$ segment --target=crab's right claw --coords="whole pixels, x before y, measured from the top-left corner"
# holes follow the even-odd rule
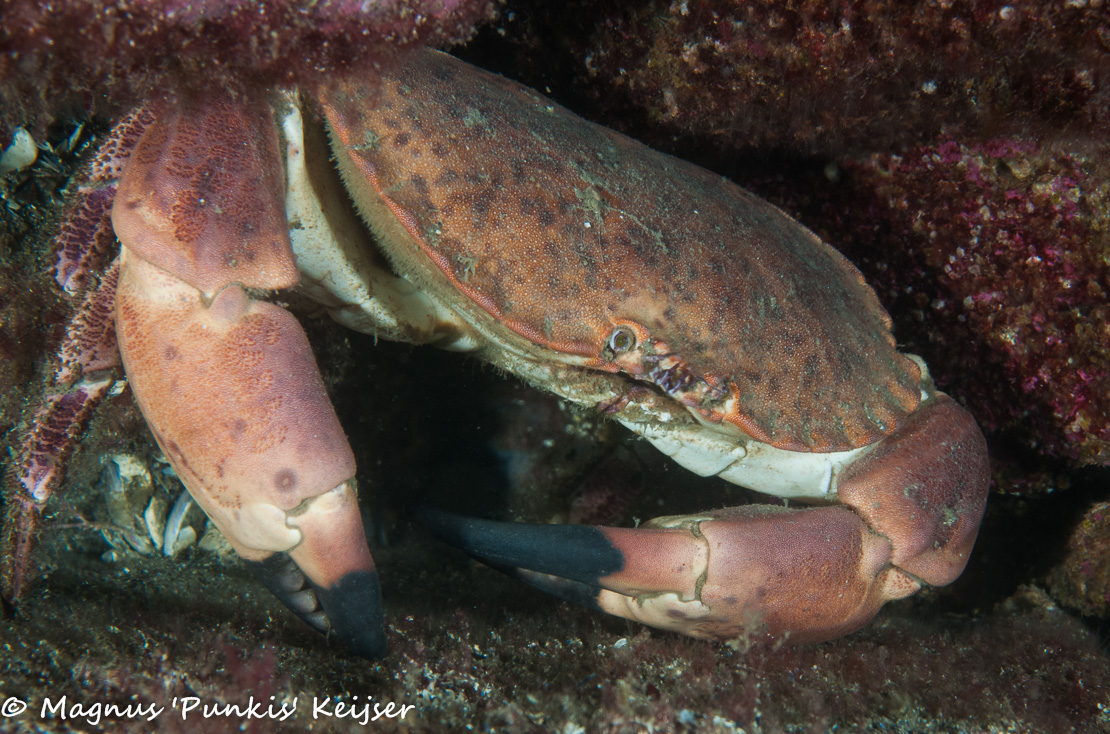
[[[830,640],[866,625],[885,602],[914,594],[923,584],[944,585],[961,574],[973,544],[985,504],[989,478],[985,441],[971,416],[950,399],[938,394],[907,420],[906,424],[838,476],[839,498],[848,505],[796,510],[756,505],[719,510],[698,515],[658,518],[638,528],[501,524],[429,511],[423,523],[439,538],[556,595],[635,621],[697,637],[727,640],[764,634],[796,642]]]
[[[195,289],[125,248],[117,299],[119,339],[132,389],[160,446],[191,494],[239,553],[278,597],[315,628],[335,636],[352,651],[370,658],[384,654],[383,615],[377,576],[367,545],[354,489],[355,461],[320,380],[306,337],[294,318],[278,306],[250,299],[238,285],[226,288],[207,305]]]
[[[327,395],[306,336],[295,318],[279,306],[253,297],[257,291],[288,288],[298,281],[282,206],[281,163],[267,106],[208,102],[186,112],[179,105],[168,106],[146,130],[119,184],[111,218],[123,246],[115,306],[119,347],[134,395],[159,445],[198,504],[263,581],[287,605],[317,629],[330,634],[355,653],[372,658],[384,655],[384,622],[377,575],[367,545],[354,489],[355,460]],[[220,130],[225,144],[205,148],[205,131]]]

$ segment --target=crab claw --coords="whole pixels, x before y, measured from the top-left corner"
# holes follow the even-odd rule
[[[649,625],[697,637],[727,640],[763,633],[795,642],[814,642],[841,636],[864,626],[885,602],[912,595],[924,584],[943,585],[957,578],[966,564],[984,508],[989,477],[985,443],[972,418],[947,397],[939,394],[921,407],[904,426],[840,473],[837,486],[843,505],[801,509],[752,505],[694,515],[659,518],[635,529],[604,527],[519,525],[478,520],[427,511],[422,520],[437,537],[558,596]]]
[[[298,278],[289,241],[282,200],[281,167],[272,121],[264,105],[222,105],[210,100],[187,112],[177,105],[162,111],[144,134],[119,184],[111,218],[122,245],[115,318],[120,350],[133,393],[159,445],[198,504],[265,583],[288,606],[317,629],[333,634],[354,653],[373,658],[384,654],[384,623],[377,575],[367,545],[354,487],[355,460],[322,383],[307,338],[295,318],[281,307],[253,297],[253,292],[292,287]],[[205,132],[215,129],[237,144],[204,147]]]
[[[319,630],[333,634],[352,651],[371,658],[384,654],[383,617],[377,575],[367,546],[354,488],[355,461],[320,380],[307,339],[296,320],[280,307],[250,299],[241,287],[227,287],[206,306],[193,288],[126,249],[117,300],[120,345],[132,389],[159,445],[198,504],[272,591],[295,612]]]

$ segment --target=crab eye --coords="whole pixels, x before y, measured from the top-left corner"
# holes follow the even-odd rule
[[[607,343],[608,349],[615,355],[619,355],[627,352],[636,346],[636,337],[632,330],[626,327],[618,327],[610,336]]]

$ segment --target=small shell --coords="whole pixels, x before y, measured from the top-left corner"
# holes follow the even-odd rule
[[[0,153],[0,175],[26,168],[32,164],[37,158],[38,149],[33,137],[23,128],[17,128],[13,134],[11,144]]]
[[[140,520],[156,491],[151,475],[144,461],[130,454],[112,454],[107,459],[102,477],[107,487],[106,503],[111,523],[118,532],[106,531],[103,536],[116,550],[123,550],[128,546],[140,554],[149,555],[155,552],[155,544],[151,542],[145,522]]]
[[[103,479],[107,488],[106,501],[112,527],[104,530],[103,535],[113,549],[105,555],[106,561],[117,560],[131,550],[143,555],[161,554],[172,557],[196,543],[198,538],[207,535],[207,518],[193,500],[169,465],[157,459],[150,465],[139,457],[128,454],[113,454],[105,462]],[[217,548],[219,544],[210,541],[210,547]]]
[[[182,491],[175,502],[165,521],[164,532],[161,545],[163,554],[172,557],[194,543],[198,536],[197,531],[192,523],[197,522],[202,529],[205,519],[190,494],[186,491]]]
[[[201,537],[197,545],[198,549],[207,552],[214,553],[223,561],[237,558],[236,552],[226,538],[214,524],[208,523],[207,528]]]
[[[164,540],[166,520],[169,504],[167,499],[160,493],[152,497],[143,515],[144,522],[149,536],[156,548],[161,548]]]
[[[109,456],[104,467],[103,478],[108,488],[107,502],[109,514],[113,523],[122,529],[135,528],[134,519],[137,513],[148,504],[154,492],[154,487],[151,476],[144,462],[130,454],[114,454]]]
[[[173,557],[196,542],[196,531],[190,526],[186,526],[180,530],[172,542],[172,547],[170,547],[170,539],[167,537],[166,545],[163,549],[163,554],[169,556]]]

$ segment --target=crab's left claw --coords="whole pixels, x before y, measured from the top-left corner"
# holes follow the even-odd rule
[[[118,186],[111,219],[123,246],[115,311],[119,346],[133,392],[158,443],[196,501],[271,590],[298,615],[360,655],[373,658],[384,654],[384,626],[378,579],[367,545],[354,488],[355,460],[325,390],[305,334],[295,318],[280,306],[254,297],[262,291],[289,287],[298,282],[282,202],[281,166],[272,122],[265,104],[236,104],[208,100],[189,109],[180,104],[168,105],[147,128]],[[205,147],[211,130],[220,130],[226,145]]]
[[[505,524],[434,513],[425,519],[430,530],[442,540],[462,548],[482,560],[555,596],[635,621],[697,637],[729,639],[766,632],[776,637],[788,633],[793,641],[816,641],[844,635],[864,625],[885,601],[914,593],[919,585],[889,566],[890,543],[869,532],[851,511],[841,507],[795,511],[769,506],[749,506],[693,516],[661,517],[637,528]]]
[[[840,473],[837,484],[842,505],[797,510],[764,506],[729,508],[697,515],[660,518],[635,529],[579,526],[518,525],[477,520],[435,512],[426,512],[422,521],[436,536],[551,593],[619,616],[697,637],[727,639],[764,633],[794,642],[832,639],[864,626],[886,601],[910,596],[924,584],[941,585],[954,581],[966,564],[985,504],[989,476],[984,439],[969,414],[944,395],[936,395],[897,431]]]

